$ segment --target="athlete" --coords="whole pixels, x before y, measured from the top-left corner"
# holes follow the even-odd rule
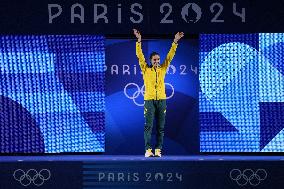
[[[145,87],[144,104],[144,113],[145,121],[144,130],[145,152],[145,157],[162,157],[162,152],[161,152],[163,144],[164,131],[166,111],[166,100],[165,85],[164,81],[167,69],[169,66],[175,54],[178,45],[178,41],[184,36],[184,32],[178,32],[175,36],[171,47],[163,63],[160,65],[160,55],[156,52],[152,52],[150,55],[150,59],[151,65],[147,65],[144,55],[142,51],[141,42],[141,35],[139,31],[135,29],[133,29],[134,34],[137,38],[136,47],[136,54],[138,58],[139,64],[143,74],[143,78]],[[156,127],[157,133],[156,138],[155,155],[152,151],[151,140],[151,136],[153,125],[154,118],[156,121]]]

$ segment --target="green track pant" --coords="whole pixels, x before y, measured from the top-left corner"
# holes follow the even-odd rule
[[[162,149],[164,133],[165,120],[166,112],[166,100],[145,100],[144,109],[144,113],[145,121],[144,130],[145,150],[150,149],[152,149],[151,141],[151,137],[154,119],[156,120],[156,129],[157,133],[156,138],[156,144],[155,149]]]

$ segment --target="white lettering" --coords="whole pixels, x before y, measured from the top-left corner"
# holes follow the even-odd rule
[[[134,14],[139,16],[140,18],[140,19],[136,21],[133,17],[130,17],[130,19],[132,22],[133,23],[141,23],[143,20],[143,15],[139,12],[135,11],[134,8],[137,7],[141,10],[142,10],[142,5],[138,3],[135,3],[131,5],[131,12]]]
[[[99,173],[99,180],[100,182],[103,178],[104,180],[105,174],[104,173]]]
[[[103,4],[94,4],[94,23],[98,23],[99,18],[100,19],[104,19],[105,23],[108,23],[108,19],[105,15],[107,14],[107,6]],[[102,7],[103,8],[103,12],[102,13],[98,15],[98,7]]]
[[[139,174],[138,173],[134,173],[133,176],[133,178],[134,176],[133,181],[138,182],[139,180]]]
[[[118,65],[112,65],[111,68],[111,75],[113,75],[113,73],[117,73],[115,74],[118,75]]]
[[[115,181],[114,174],[115,173],[108,173],[108,181],[113,181],[114,182]]]
[[[123,65],[123,76],[125,73],[129,73],[127,74],[130,75],[129,66],[130,65]]]
[[[62,7],[60,5],[56,4],[48,4],[48,8],[49,20],[49,24],[52,23],[53,23],[53,19],[59,16],[62,12]],[[52,15],[52,8],[57,8],[58,12],[56,14]]]
[[[124,181],[124,173],[118,173],[118,181],[117,179],[118,182],[123,181]]]
[[[71,23],[74,23],[74,19],[77,18],[79,18],[81,23],[84,23],[84,8],[81,4],[77,3],[71,6]],[[80,8],[80,14],[75,14],[74,11],[75,13],[75,8],[78,7]]]
[[[122,17],[121,10],[121,4],[118,4],[118,23],[122,23],[121,20],[122,20],[121,17]]]

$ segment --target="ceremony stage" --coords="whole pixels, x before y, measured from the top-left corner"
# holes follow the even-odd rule
[[[158,188],[192,188],[196,189],[217,188],[260,188],[264,189],[271,188],[277,189],[283,188],[284,181],[283,177],[284,167],[284,156],[260,156],[232,155],[207,155],[185,156],[164,156],[161,158],[146,158],[143,156],[127,156],[119,155],[115,156],[107,155],[48,155],[43,156],[0,156],[1,167],[0,174],[1,183],[0,184],[1,188],[42,188],[72,188],[76,189],[83,188],[87,189],[96,188]]]

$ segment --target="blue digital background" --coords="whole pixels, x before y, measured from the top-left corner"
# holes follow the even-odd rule
[[[231,35],[220,34],[200,35],[200,73],[199,77],[200,85],[199,99],[200,135],[200,152],[283,152],[284,150],[284,86],[284,34],[243,34]]]
[[[117,154],[121,155],[126,154],[144,154],[144,142],[143,133],[144,131],[143,96],[141,92],[143,84],[143,80],[135,50],[135,41],[123,39],[106,39],[106,63],[107,67],[106,72],[106,154]],[[172,98],[167,99],[167,110],[163,154],[195,154],[199,152],[198,110],[198,39],[183,39],[179,44],[174,58],[166,76],[165,82],[171,84],[175,90]],[[160,54],[162,63],[170,48],[172,40],[162,39],[160,40],[143,40],[142,43],[143,52],[148,63],[150,63],[149,56],[152,51],[156,51]],[[166,89],[167,97],[171,96],[173,91],[171,86],[166,84]],[[155,126],[152,133],[153,147],[155,143]]]
[[[104,152],[105,146],[105,98],[105,75],[104,71],[105,59],[104,37],[100,36],[50,36],[0,36],[0,74],[1,80],[0,85],[0,153],[48,153],[71,152]]]

